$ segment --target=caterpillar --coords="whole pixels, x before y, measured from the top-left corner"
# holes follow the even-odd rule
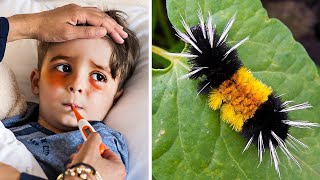
[[[292,127],[302,128],[319,127],[319,123],[313,123],[306,121],[290,121],[287,112],[306,109],[313,107],[307,102],[290,106],[288,105],[294,101],[281,101],[281,95],[276,95],[271,88],[253,76],[249,69],[244,66],[237,54],[237,48],[248,40],[249,37],[244,38],[232,47],[228,46],[226,42],[229,31],[236,18],[236,12],[226,25],[221,35],[216,32],[216,25],[212,25],[212,16],[209,12],[206,25],[202,14],[201,8],[198,11],[199,24],[190,28],[181,15],[181,23],[186,33],[173,26],[177,36],[189,46],[187,52],[177,53],[168,53],[169,55],[187,58],[190,65],[190,71],[178,79],[183,79],[187,78],[198,81],[198,94],[208,95],[208,105],[212,110],[216,110],[220,108],[220,118],[227,123],[247,141],[242,153],[243,153],[253,144],[257,147],[258,151],[259,165],[261,164],[264,151],[269,148],[271,160],[277,173],[280,177],[279,163],[280,163],[277,151],[278,146],[288,158],[293,160],[296,165],[301,168],[299,163],[288,149],[287,144],[294,148],[298,144],[306,148],[308,146],[289,134],[289,128]]]

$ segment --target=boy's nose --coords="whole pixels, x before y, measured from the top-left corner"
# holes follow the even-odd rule
[[[79,71],[74,71],[71,75],[66,78],[66,89],[71,93],[78,93],[82,94],[85,93],[87,85],[86,80],[86,76],[84,75],[82,75],[86,73]]]
[[[69,89],[71,92],[75,92],[76,91],[73,87],[69,87]],[[77,91],[80,93],[82,93],[82,89],[80,87]]]

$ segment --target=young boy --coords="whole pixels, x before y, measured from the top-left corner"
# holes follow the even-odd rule
[[[90,123],[99,132],[104,143],[121,158],[128,171],[128,153],[124,138],[121,134],[111,129],[102,122],[107,113],[123,92],[123,85],[133,72],[136,59],[139,53],[138,40],[130,30],[126,29],[128,36],[123,44],[119,45],[114,42],[108,37],[96,39],[80,39],[68,41],[60,43],[46,43],[40,42],[38,50],[38,69],[33,70],[30,77],[31,81],[32,91],[34,94],[39,96],[39,105],[32,103],[28,103],[28,108],[25,114],[8,119],[2,121],[6,127],[13,131],[18,140],[22,142],[34,156],[42,168],[49,179],[54,179],[65,170],[65,166],[69,163],[69,158],[72,153],[76,152],[78,145],[84,142],[77,126],[77,122],[70,105],[75,105],[77,109],[84,118],[88,120],[97,120]],[[113,10],[106,13],[124,27],[125,23],[119,12]]]

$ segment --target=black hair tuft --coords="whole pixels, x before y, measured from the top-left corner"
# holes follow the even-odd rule
[[[208,39],[203,38],[202,30],[200,26],[195,26],[191,28],[191,31],[198,41],[194,43],[201,49],[202,53],[198,52],[199,51],[192,46],[190,46],[189,50],[191,54],[197,55],[198,57],[188,60],[191,65],[191,71],[195,70],[199,67],[207,67],[198,72],[194,74],[189,78],[194,79],[200,79],[199,87],[199,91],[208,83],[208,86],[200,93],[204,94],[208,92],[210,88],[218,88],[221,83],[226,80],[230,79],[235,72],[243,65],[238,57],[236,50],[231,52],[226,59],[222,60],[227,51],[231,48],[224,42],[220,42],[222,43],[217,47],[216,46],[220,37],[215,30],[214,35],[213,45],[212,49]]]

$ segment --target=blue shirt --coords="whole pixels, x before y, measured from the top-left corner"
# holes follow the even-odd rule
[[[3,120],[4,126],[10,129],[15,134],[16,138],[22,142],[33,155],[40,165],[49,179],[56,179],[58,175],[64,171],[66,165],[70,162],[69,158],[71,154],[77,151],[77,146],[84,142],[79,130],[56,134],[37,123],[39,108],[38,104],[32,103],[28,103],[27,111],[25,114],[16,116]],[[100,133],[103,142],[114,152],[121,158],[127,170],[128,170],[128,150],[123,136],[118,132],[110,128],[101,121],[93,121],[95,122],[90,122],[95,130]]]
[[[2,61],[4,54],[6,46],[7,38],[9,30],[9,24],[7,19],[3,17],[0,17],[0,62]]]

